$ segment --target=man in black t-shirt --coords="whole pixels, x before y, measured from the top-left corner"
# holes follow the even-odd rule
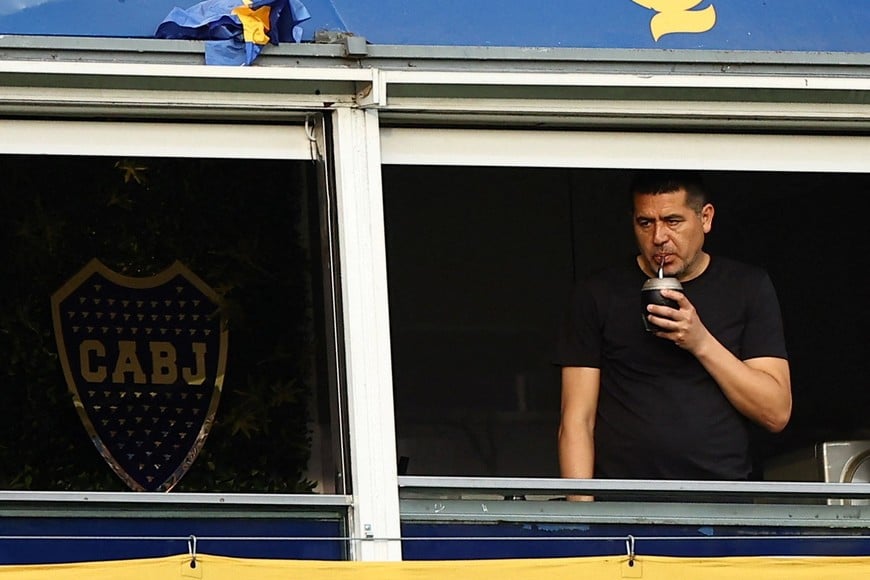
[[[558,341],[556,363],[562,367],[562,413],[559,434],[559,455],[562,477],[735,480],[747,479],[750,471],[748,420],[776,433],[783,430],[791,415],[790,375],[778,302],[770,277],[762,269],[706,253],[703,248],[705,236],[713,226],[714,206],[707,200],[700,178],[689,172],[657,172],[639,173],[632,185],[634,231],[640,253],[628,263],[599,272],[578,283]],[[680,280],[684,291],[664,290],[662,295],[676,302],[677,308],[653,305],[647,308],[647,320],[661,330],[647,333],[640,316],[640,287],[661,268],[663,275]]]

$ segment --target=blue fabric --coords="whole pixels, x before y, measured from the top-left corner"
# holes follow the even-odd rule
[[[174,7],[157,28],[154,37],[166,39],[206,40],[205,59],[208,65],[250,66],[261,52],[263,45],[267,43],[278,45],[282,42],[300,42],[303,34],[302,23],[310,19],[311,15],[300,0],[251,0],[247,6],[252,11],[266,6],[270,7],[269,21],[265,39],[245,40],[245,21],[232,12],[247,5],[241,0],[206,0],[186,9]]]

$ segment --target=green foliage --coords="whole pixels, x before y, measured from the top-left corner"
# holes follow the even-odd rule
[[[307,209],[308,186],[305,165],[295,162],[188,159],[127,159],[21,156],[0,158],[5,184],[0,192],[0,352],[6,363],[0,371],[0,489],[63,490],[120,490],[125,488],[96,451],[76,413],[60,367],[52,328],[50,295],[94,256],[119,273],[134,277],[156,274],[178,259],[219,292],[229,327],[229,352],[223,392],[212,431],[197,461],[175,489],[179,491],[304,492],[314,487],[303,475],[310,455],[309,396],[313,389],[317,321],[313,316]]]

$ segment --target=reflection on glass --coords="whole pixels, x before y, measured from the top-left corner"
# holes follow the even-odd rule
[[[57,490],[124,490],[126,486],[103,461],[80,422],[62,374],[52,325],[50,296],[94,257],[120,275],[138,278],[155,275],[179,260],[215,290],[230,336],[222,396],[208,440],[175,491],[305,492],[315,488],[307,470],[311,452],[310,414],[321,387],[322,312],[315,305],[318,260],[316,220],[309,217],[311,189],[307,164],[284,161],[188,159],[123,159],[68,157],[0,156],[4,184],[0,192],[0,348],[5,361],[0,399],[0,489]],[[169,357],[168,348],[140,356]]]

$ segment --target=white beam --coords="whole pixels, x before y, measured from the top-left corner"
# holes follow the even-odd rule
[[[186,157],[254,159],[310,159],[310,144],[303,125],[267,125],[216,123],[203,124],[189,123],[57,121],[0,120],[0,154],[122,156]]]
[[[334,115],[334,154],[345,355],[351,478],[353,502],[351,525],[351,536],[360,540],[352,542],[352,556],[354,560],[373,561],[401,560],[401,554],[396,447],[392,382],[385,240],[382,195],[378,112],[339,108]]]
[[[391,85],[475,86],[576,87],[618,87],[657,88],[664,87],[687,88],[727,88],[811,90],[870,90],[870,79],[858,77],[824,77],[795,74],[742,75],[733,73],[711,74],[642,74],[622,72],[551,72],[529,71],[510,72],[500,71],[448,71],[426,70],[386,70],[381,73],[388,90]]]
[[[858,136],[626,132],[444,129],[403,128],[384,128],[381,133],[382,163],[401,165],[434,165],[605,168],[654,168],[661,167],[714,170],[741,170],[815,172],[866,172],[870,151],[870,137]]]
[[[271,67],[209,66],[178,64],[130,63],[43,61],[25,61],[5,60],[0,62],[0,74],[52,75],[60,77],[76,78],[96,76],[104,77],[205,79],[293,80],[304,81],[342,81],[371,82],[372,73],[369,69],[341,67]]]

